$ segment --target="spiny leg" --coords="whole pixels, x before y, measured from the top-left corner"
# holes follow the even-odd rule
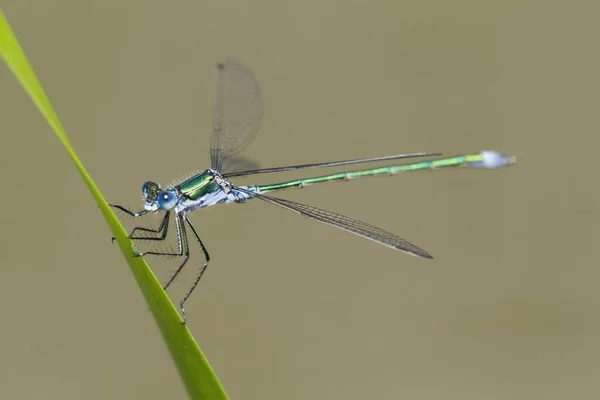
[[[165,290],[171,285],[183,269],[189,259],[189,246],[185,224],[188,224],[201,248],[205,259],[205,262],[193,284],[180,303],[180,308],[182,313],[183,325],[187,323],[187,317],[185,312],[184,305],[195,289],[202,277],[209,264],[210,258],[209,254],[195,229],[187,217],[180,214],[176,213],[175,220],[179,250],[178,253],[150,251],[141,253],[135,256],[139,257],[147,255],[172,256],[183,256],[184,260],[163,288]],[[131,239],[164,240],[167,235],[170,213],[167,211],[161,223],[157,229],[153,229],[141,227],[135,227],[129,235]],[[148,213],[147,209],[139,212],[135,213],[121,206],[111,204],[110,206],[118,209],[133,217],[138,217]],[[136,230],[155,233],[162,233],[161,237],[132,237]]]
[[[177,253],[170,252],[166,251],[146,251],[137,255],[137,257],[141,257],[147,255],[157,256],[184,257],[183,261],[177,270],[175,277],[179,273],[187,261],[190,257],[190,248],[188,244],[187,235],[183,221],[180,214],[175,213],[175,227],[177,231],[177,246],[179,250]],[[171,278],[167,284],[163,289],[167,290],[165,289],[170,285],[174,278]]]
[[[181,214],[177,213],[175,217],[177,232],[178,239],[178,243],[180,251],[184,257],[183,261],[173,275],[165,285],[163,288],[165,291],[171,285],[182,270],[186,264],[189,258],[189,246],[188,241],[187,234],[183,220],[183,216]]]
[[[138,217],[148,213],[148,210],[142,210],[136,213],[135,213],[124,207],[119,205],[109,204],[109,206],[120,210],[132,217]]]
[[[166,212],[158,228],[154,229],[143,227],[135,227],[131,232],[128,237],[135,240],[145,240],[164,241],[166,238],[168,232],[170,211],[166,211]],[[162,233],[160,237],[154,236],[142,236],[132,237],[136,231],[148,232],[157,234]]]
[[[164,216],[158,228],[155,229],[143,227],[134,227],[130,234],[129,233],[128,238],[136,240],[145,240],[164,241],[168,233],[169,219],[170,213],[171,212],[167,211]],[[110,206],[118,209],[124,212],[128,215],[134,217],[138,217],[144,215],[149,211],[143,210],[139,212],[134,213],[127,209],[123,207],[118,205],[114,205],[110,204]],[[140,231],[154,233],[162,233],[160,237],[152,236],[143,236],[133,237],[136,231]],[[113,243],[115,239],[113,236],[112,241]]]
[[[177,233],[178,245],[178,253],[171,252],[157,251],[151,251],[143,252],[135,256],[139,257],[147,255],[168,256],[175,256],[179,257],[183,256],[184,260],[180,267],[179,266],[178,272],[181,270],[189,258],[189,248],[187,239],[187,235],[180,214],[176,214],[175,221]],[[173,279],[173,277],[169,282],[164,288],[165,290]],[[162,239],[156,238],[157,241]]]
[[[203,275],[209,263],[210,259],[209,253],[207,252],[206,248],[200,238],[195,229],[187,217],[188,216],[184,216],[184,221],[188,224],[200,246],[204,256],[205,262],[200,271],[196,279],[180,303],[180,307],[182,314],[183,321],[182,324],[186,324],[187,320],[186,314],[184,309],[184,305],[187,300],[195,289]]]

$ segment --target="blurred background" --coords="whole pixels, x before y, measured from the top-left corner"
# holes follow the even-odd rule
[[[600,394],[600,274],[594,247],[600,238],[597,175],[600,122],[600,53],[597,3],[519,0],[497,2],[447,1],[156,1],[4,0],[3,9],[82,160],[108,201],[140,209],[140,184],[150,179],[167,184],[191,171],[208,168],[216,62],[231,56],[241,60],[254,71],[263,91],[265,113],[260,133],[244,154],[264,167],[420,151],[438,151],[446,155],[490,149],[518,156],[517,167],[491,171],[459,169],[325,185],[280,194],[284,197],[356,217],[398,234],[431,252],[436,260],[417,259],[260,202],[216,207],[191,216],[212,257],[211,266],[187,306],[189,326],[232,399],[596,399]],[[96,206],[61,145],[3,62],[0,66],[0,227],[0,397],[6,399],[186,399],[186,394],[149,311]],[[191,265],[168,294],[178,303],[203,259],[194,247]],[[178,264],[174,260],[147,259],[163,283]],[[266,183],[307,175],[294,173],[234,180],[239,184]]]

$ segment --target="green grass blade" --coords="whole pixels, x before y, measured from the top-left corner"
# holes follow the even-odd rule
[[[24,54],[1,10],[0,11],[0,54],[54,131],[73,161],[83,180],[97,203],[131,270],[142,292],[160,330],[190,397],[194,399],[228,399],[225,391],[187,327],[181,325],[181,317],[142,257],[132,257],[135,248],[128,238],[124,229],[83,166],[64,131],[60,122]]]

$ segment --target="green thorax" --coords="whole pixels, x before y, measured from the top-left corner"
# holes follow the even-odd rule
[[[209,193],[219,190],[219,187],[215,181],[213,176],[205,172],[193,176],[180,183],[177,187],[183,196],[190,200],[196,200]]]

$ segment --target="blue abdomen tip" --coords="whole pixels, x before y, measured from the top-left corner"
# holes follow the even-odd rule
[[[480,154],[483,160],[476,162],[470,163],[469,167],[475,168],[479,168],[492,169],[511,165],[516,164],[516,156],[508,156],[498,152],[492,151],[482,151]]]

